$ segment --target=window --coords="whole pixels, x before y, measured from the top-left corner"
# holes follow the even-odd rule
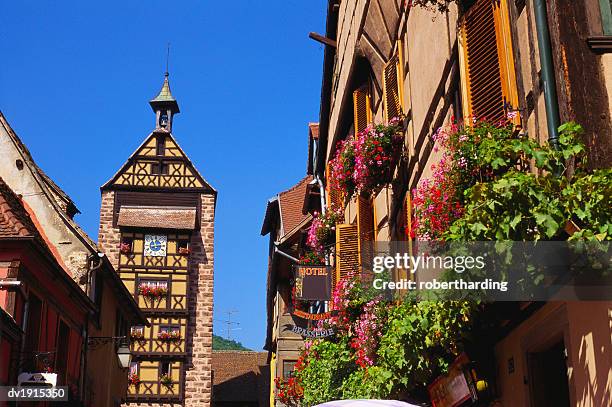
[[[601,14],[603,33],[605,35],[612,35],[612,0],[599,0]]]
[[[344,199],[343,194],[341,189],[334,187],[331,178],[331,172],[330,163],[328,163],[326,169],[326,197],[328,206],[337,210],[344,209]]]
[[[284,360],[283,363],[283,378],[288,378],[292,376],[296,362],[295,360]]]
[[[357,224],[359,244],[360,264],[365,265],[372,264],[373,258],[374,243],[376,232],[373,203],[372,199],[361,196],[358,196],[357,201]]]
[[[358,229],[357,224],[338,224],[336,227],[336,281],[347,277],[351,273],[355,273],[359,270],[360,262],[359,264],[360,249]]]
[[[130,375],[139,375],[139,363],[137,362],[131,362],[130,365],[130,370],[129,368]]]
[[[403,77],[401,52],[402,46],[401,41],[397,41],[397,52],[392,56],[383,69],[383,91],[384,113],[385,120],[388,121],[393,118],[398,117],[402,114],[402,91]]]
[[[151,170],[152,174],[161,175],[166,175],[169,173],[169,169],[168,164],[166,164],[161,162],[159,163],[152,163],[151,166]]]
[[[27,369],[36,369],[36,354],[39,350],[39,340],[41,324],[42,308],[43,305],[41,300],[36,296],[30,293],[28,300],[29,301],[27,322],[25,336],[25,354],[27,359],[25,360]]]
[[[64,322],[60,319],[57,339],[56,356],[56,365],[55,363],[56,370],[60,378],[60,382],[62,385],[67,383],[66,382],[67,362],[68,358],[69,330],[68,326]]]
[[[365,129],[372,120],[371,113],[371,101],[369,87],[368,85],[364,85],[353,92],[354,114],[354,124],[355,134],[357,134]]]
[[[160,375],[165,375],[170,376],[171,368],[170,362],[162,362],[160,365]]]
[[[473,118],[482,119],[495,123],[506,120],[506,115],[509,107],[518,108],[518,95],[515,76],[508,7],[507,0],[503,0],[492,2],[488,0],[477,0],[464,15],[460,29],[460,62],[463,81],[462,86],[464,113],[467,121]],[[517,117],[513,120],[519,125],[521,119]]]

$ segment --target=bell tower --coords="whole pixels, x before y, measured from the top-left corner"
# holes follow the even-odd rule
[[[173,116],[180,112],[178,103],[171,93],[169,82],[169,74],[166,70],[163,84],[161,89],[157,96],[149,102],[149,103],[156,115],[156,124],[155,129],[164,129],[171,133],[172,129]]]
[[[144,403],[150,406],[210,406],[212,383],[211,375],[214,237],[215,210],[217,193],[197,170],[171,133],[174,115],[179,113],[179,105],[171,94],[167,71],[159,95],[149,102],[155,114],[156,124],[154,129],[108,182],[101,187],[102,200],[100,214],[99,245],[113,264],[128,291],[132,294],[149,321],[149,326],[136,326],[131,328],[131,349],[133,357],[129,372],[129,385],[124,406],[135,406]]]

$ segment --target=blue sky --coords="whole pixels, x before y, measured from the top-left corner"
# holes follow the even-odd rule
[[[173,126],[173,134],[206,179],[220,192],[217,206],[215,266],[215,333],[224,334],[225,311],[238,310],[232,318],[240,322],[240,329],[231,335],[253,349],[262,349],[265,335],[265,285],[267,266],[267,238],[259,235],[267,199],[302,178],[306,172],[307,122],[318,121],[323,47],[307,37],[309,31],[324,32],[326,0],[158,1],[62,1],[54,2],[22,0],[4,3],[0,15],[0,108],[40,165],[75,201],[82,213],[76,220],[97,240],[100,195],[99,186],[109,179],[154,127],[154,116],[147,102],[156,95],[162,83],[167,42],[171,42],[170,71],[171,88],[182,109]]]

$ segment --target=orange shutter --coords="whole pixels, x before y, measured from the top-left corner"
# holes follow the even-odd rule
[[[357,224],[337,224],[336,229],[336,282],[346,277],[350,274],[358,274],[360,267],[360,256],[359,249],[360,249]]]
[[[327,163],[326,170],[326,201],[328,209],[332,209],[339,210],[343,209],[343,205],[344,199],[343,194],[341,190],[333,187],[331,180],[331,167],[330,163]]]
[[[468,118],[475,117],[480,119],[485,118],[492,123],[496,123],[506,119],[506,103],[518,109],[518,97],[510,32],[507,0],[494,1],[488,0],[477,0],[464,16],[461,26],[463,70],[466,80],[464,86],[464,99],[467,103],[466,113]],[[518,116],[514,122],[520,123]]]
[[[372,200],[358,195],[357,202],[357,224],[360,243],[360,264],[365,268],[370,269],[372,264],[374,247],[375,233],[375,223],[373,209],[373,204]]]
[[[398,41],[397,51],[389,61],[388,61],[383,70],[383,88],[384,116],[386,121],[399,116],[402,114],[402,84],[403,80],[402,73],[402,65],[401,51],[402,43]]]
[[[371,108],[369,88],[367,85],[358,89],[353,92],[354,112],[354,120],[355,134],[357,134],[365,129],[372,120],[371,113]]]

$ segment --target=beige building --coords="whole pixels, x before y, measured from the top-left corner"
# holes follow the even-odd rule
[[[422,178],[431,176],[431,165],[439,159],[430,140],[431,133],[454,118],[469,121],[473,115],[495,121],[505,118],[510,111],[518,112],[515,122],[530,137],[543,142],[556,139],[556,126],[572,119],[584,127],[589,160],[593,167],[610,167],[612,153],[612,33],[610,7],[607,1],[541,1],[483,0],[451,2],[446,12],[420,7],[408,7],[409,2],[397,0],[376,0],[331,1],[328,5],[325,45],[320,122],[320,148],[315,160],[314,176],[326,179],[326,165],[334,155],[337,142],[351,137],[372,121],[383,123],[403,113],[406,154],[388,187],[383,188],[370,199],[360,197],[346,202],[345,223],[337,226],[336,268],[339,277],[353,265],[346,258],[361,255],[374,240],[404,240],[410,191]],[[611,303],[512,304],[512,322],[491,345],[498,406],[536,406],[552,383],[566,403],[573,406],[609,406],[612,389],[612,334],[610,325]],[[543,366],[566,366],[567,378],[544,374]],[[327,182],[327,203],[343,204]],[[364,259],[353,258],[355,265]]]
[[[133,361],[129,371],[128,404],[209,406],[211,401],[211,368],[213,297],[214,219],[217,193],[202,177],[178,144],[172,133],[172,123],[180,108],[171,93],[167,73],[161,91],[150,103],[155,115],[155,128],[112,178],[101,187],[102,199],[100,214],[99,243],[116,269],[121,279],[148,319],[150,327],[143,324],[132,326],[130,331]]]

